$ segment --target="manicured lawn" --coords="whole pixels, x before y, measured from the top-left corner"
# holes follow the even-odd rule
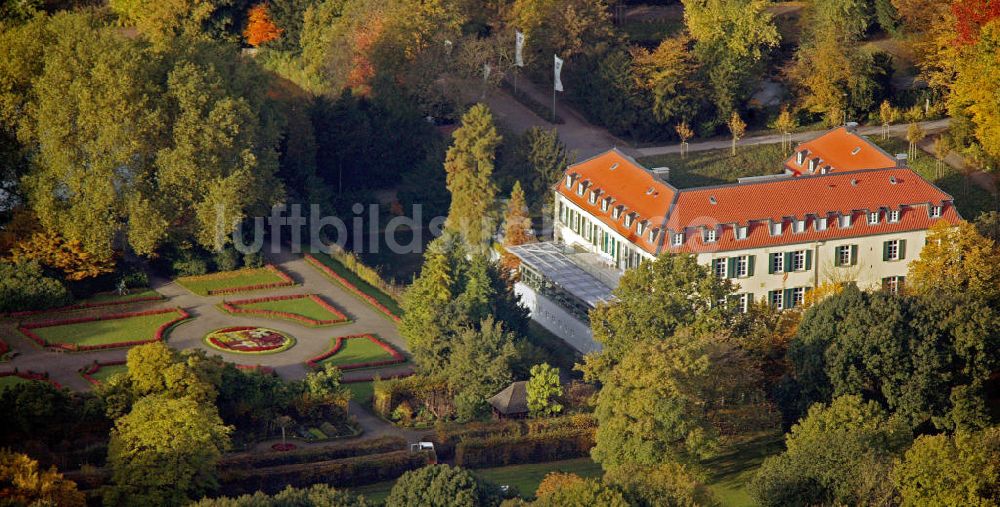
[[[129,317],[119,319],[103,320],[36,328],[32,329],[34,333],[46,341],[52,343],[67,343],[81,345],[102,345],[123,342],[143,340],[152,340],[159,327],[178,318],[179,314],[176,311],[158,314]]]
[[[365,407],[369,407],[373,396],[374,386],[373,382],[356,382],[343,384],[349,389],[352,395],[352,399],[362,406]]]
[[[120,295],[116,293],[98,293],[78,303],[126,303],[132,300],[160,296],[157,292],[151,289],[132,289],[128,295]]]
[[[944,163],[938,164],[935,158],[919,149],[917,157],[908,161],[910,167],[927,180],[932,182],[955,199],[956,207],[965,219],[974,220],[981,212],[995,209],[996,203],[995,197],[971,181],[964,175]],[[898,153],[906,153],[908,149],[908,142],[902,139],[892,137],[884,141],[879,138],[871,137],[873,141],[891,154]]]
[[[736,182],[739,177],[779,174],[783,172],[782,164],[787,155],[782,152],[780,143],[767,145],[738,146],[736,157],[732,155],[729,149],[690,152],[684,159],[678,154],[669,154],[642,158],[637,160],[647,168],[670,167],[669,183],[678,188],[685,188],[705,186]]]
[[[336,314],[314,300],[308,297],[301,297],[301,298],[238,304],[233,304],[238,308],[245,309],[264,310],[290,313],[298,315],[318,321],[328,321],[335,320],[346,323],[346,319],[341,315]]]
[[[586,478],[595,477],[600,477],[602,473],[600,466],[587,458],[575,459],[536,464],[515,465],[493,468],[477,469],[473,472],[481,477],[501,485],[515,486],[523,497],[533,497],[538,485],[547,474],[554,471],[574,473]],[[351,489],[352,493],[364,495],[367,499],[379,502],[384,501],[396,481],[385,481]]]
[[[10,375],[1,377],[0,378],[0,392],[8,388],[16,385],[35,381],[30,380],[14,375]]]
[[[283,283],[284,279],[274,272],[266,268],[253,268],[212,274],[177,278],[176,282],[196,294],[203,296],[209,295],[210,291],[216,291],[269,284]]]
[[[332,364],[338,366],[360,363],[365,363],[377,361],[390,360],[394,357],[377,344],[370,340],[365,338],[351,338],[345,340],[340,350],[335,354],[318,362],[319,365]]]
[[[398,303],[391,297],[362,279],[353,272],[349,270],[340,263],[325,253],[319,252],[312,254],[315,258],[362,291],[364,293],[374,298],[381,304],[388,308],[392,313],[398,316],[402,316],[403,312]]]
[[[113,376],[118,374],[127,372],[127,366],[123,363],[118,365],[107,365],[103,366],[90,376],[100,382],[105,382]]]
[[[734,450],[702,463],[709,473],[709,477],[706,484],[722,505],[726,507],[750,507],[755,505],[746,488],[765,457],[779,453],[783,450],[783,435],[775,433],[769,433],[760,435],[741,444],[734,446]]]

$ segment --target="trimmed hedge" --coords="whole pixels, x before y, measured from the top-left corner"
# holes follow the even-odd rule
[[[309,447],[290,451],[246,454],[223,457],[218,465],[222,468],[233,469],[246,469],[325,461],[405,450],[407,446],[406,440],[399,437],[381,437],[376,439],[317,447]]]
[[[375,383],[373,397],[373,408],[376,414],[387,420],[391,419],[391,415],[398,405],[404,401],[418,401],[422,404],[427,399],[447,391],[447,382],[443,380],[424,376],[411,376],[404,378],[397,378]]]
[[[225,301],[219,306],[225,311],[232,314],[251,314],[297,321],[312,326],[323,326],[344,323],[349,321],[346,315],[315,294],[299,294],[295,295],[276,296],[239,300]],[[318,320],[306,316],[293,313],[274,310],[247,308],[242,308],[238,305],[243,305],[276,301],[282,301],[309,298],[324,309],[338,317],[334,319]]]
[[[337,337],[335,343],[330,349],[323,353],[308,360],[307,365],[312,368],[321,368],[320,362],[333,356],[338,353],[343,346],[345,341],[349,339],[359,339],[364,338],[368,339],[380,347],[393,357],[392,359],[377,361],[372,361],[356,363],[352,363],[338,366],[339,370],[348,370],[390,365],[405,362],[406,358],[393,347],[372,334],[360,334]]]
[[[325,461],[243,469],[222,469],[219,474],[220,494],[227,495],[250,493],[260,490],[272,495],[288,486],[303,487],[318,483],[325,483],[335,487],[357,486],[394,479],[408,471],[423,467],[432,461],[429,453],[413,453],[404,450],[387,453],[368,455]]]
[[[393,313],[390,309],[381,303],[374,297],[366,293],[330,268],[315,257],[308,253],[303,255],[307,262],[325,274],[325,275],[341,285],[353,294],[369,304],[393,320],[398,322],[402,319]]]
[[[160,301],[166,298],[159,294],[155,296],[146,296],[119,300],[100,302],[86,303],[82,303],[48,309],[20,311],[3,314],[1,316],[15,318],[31,316],[43,314],[63,312],[84,309],[88,309],[129,304],[143,302]]]
[[[514,464],[537,463],[587,456],[594,445],[596,427],[578,428],[569,427],[551,431],[521,435],[498,434],[485,437],[462,440],[455,446],[454,465],[469,468],[477,468],[503,466]]]
[[[191,317],[186,311],[180,308],[168,308],[164,309],[132,312],[57,320],[40,321],[21,324],[17,329],[23,334],[35,342],[41,347],[71,352],[101,350],[135,346],[163,340],[167,330]],[[41,328],[89,322],[122,319],[126,318],[167,313],[178,312],[179,317],[163,324],[158,328],[152,339],[110,343],[98,345],[81,345],[66,343],[49,343],[30,330]]]
[[[120,360],[118,361],[114,361],[103,363],[95,362],[80,369],[79,373],[86,381],[95,386],[101,385],[101,382],[93,377],[91,376],[105,366],[109,366],[122,365],[126,364],[126,360]]]

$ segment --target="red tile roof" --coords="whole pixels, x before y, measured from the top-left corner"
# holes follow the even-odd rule
[[[817,138],[799,145],[795,150],[794,154],[786,160],[784,167],[796,175],[809,174],[809,161],[816,158],[820,159],[815,172],[820,174],[820,169],[828,167],[830,172],[837,172],[896,167],[897,162],[895,158],[864,137],[853,133],[844,127],[839,127],[828,132]],[[804,150],[808,151],[801,165],[797,163],[798,153]]]
[[[573,176],[572,188],[567,188],[565,178],[557,187],[559,193],[647,252],[733,250],[925,229],[938,219],[957,223],[961,218],[952,204],[953,198],[908,168],[875,169],[796,177],[678,190],[658,178],[629,157],[616,150],[612,150],[570,167],[565,174]],[[899,222],[888,223],[884,214],[879,224],[870,226],[864,212],[882,210],[901,210]],[[632,211],[638,214],[636,221],[648,220],[649,224],[641,238],[637,233],[635,223],[630,227],[624,227],[624,216]],[[701,226],[720,226],[717,242],[706,245],[702,243]],[[679,232],[687,229],[685,245],[674,248],[665,232]],[[837,216],[842,213],[853,214],[852,226],[845,229],[838,227]],[[748,226],[748,238],[740,240],[735,239],[733,224]],[[771,221],[784,222],[782,235],[772,236],[768,228]],[[792,219],[807,220],[805,232],[796,233],[791,230]],[[813,218],[828,217],[828,229],[817,232]],[[927,205],[943,207],[941,218],[930,218]],[[648,236],[649,229],[667,227],[650,243]],[[614,200],[606,212],[601,209],[601,201],[610,195]],[[625,205],[624,211],[618,219],[613,219],[612,210],[619,205]],[[576,191],[580,182],[588,185],[582,197]],[[591,205],[591,191],[600,191],[598,199]]]
[[[558,186],[559,193],[578,206],[586,210],[627,239],[650,253],[655,253],[659,242],[659,235],[654,242],[649,242],[648,230],[661,227],[677,192],[675,188],[665,183],[625,154],[613,149],[567,168],[566,175],[576,175],[571,188],[567,188],[565,178]],[[636,213],[637,217],[629,228],[624,226],[624,216],[630,213]],[[636,224],[644,220],[649,222],[644,234],[638,236]],[[619,205],[626,206],[617,220],[613,218],[612,210]],[[589,183],[583,196],[578,195],[576,186],[581,183]],[[614,199],[606,211],[602,210],[601,203],[607,196]],[[593,190],[601,191],[595,203],[591,204],[590,195]]]

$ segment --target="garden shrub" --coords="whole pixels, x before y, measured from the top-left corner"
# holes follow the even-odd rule
[[[550,431],[520,435],[499,434],[478,438],[471,438],[459,442],[455,449],[454,461],[456,465],[472,468],[478,468],[553,461],[587,456],[594,445],[595,427],[567,428]]]
[[[358,486],[397,478],[405,472],[425,466],[429,461],[430,456],[425,453],[414,453],[404,450],[378,454],[372,454],[333,460],[283,465],[237,469],[222,467],[219,474],[220,492],[227,495],[250,493],[260,490],[272,494],[279,491],[287,486],[302,487],[318,483],[325,483],[336,487],[343,486]]]
[[[259,268],[264,266],[266,262],[263,256],[260,252],[253,252],[251,253],[247,253],[243,255],[243,261],[244,267],[251,268]]]
[[[436,465],[405,473],[394,485],[387,500],[387,505],[399,507],[487,507],[499,505],[502,499],[501,491],[495,484],[481,479],[463,469],[446,465]]]
[[[189,276],[202,275],[208,272],[208,263],[203,259],[189,255],[185,255],[180,258],[173,261],[170,267],[176,276]]]
[[[137,288],[145,288],[150,286],[149,278],[147,273],[138,269],[131,269],[123,274],[121,280],[124,283],[125,287],[130,289]]]
[[[214,254],[213,259],[217,271],[232,271],[240,267],[241,263],[241,258],[238,252],[230,246],[225,248]]]
[[[34,262],[27,262],[19,264],[0,263],[0,312],[9,312],[23,310],[35,310],[67,305],[72,302],[72,296],[66,287],[61,281],[44,274],[40,265]]]

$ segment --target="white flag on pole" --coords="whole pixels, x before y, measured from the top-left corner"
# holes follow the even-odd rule
[[[520,67],[524,67],[523,56],[523,50],[525,39],[525,37],[523,33],[519,31],[515,31],[515,66]]]
[[[554,90],[560,92],[564,91],[560,76],[563,64],[563,60],[558,57],[554,55]]]
[[[491,73],[491,68],[490,64],[486,63],[484,63],[483,72],[483,77],[484,81],[488,81]]]

